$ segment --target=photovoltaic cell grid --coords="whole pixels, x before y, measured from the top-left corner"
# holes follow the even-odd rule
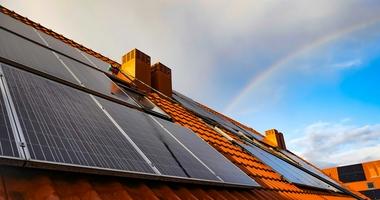
[[[18,152],[18,148],[15,146],[17,145],[12,131],[11,126],[8,115],[5,105],[3,94],[0,92],[0,156],[15,157],[20,157],[19,153]]]
[[[58,59],[51,50],[47,49],[15,35],[4,30],[0,29],[0,43],[2,44],[0,47],[0,56],[48,74],[70,82],[79,85],[79,84],[65,67]],[[65,56],[59,54],[59,57],[84,84],[87,88],[108,96],[121,100],[133,105],[139,106],[128,96],[114,83],[103,73]]]
[[[36,33],[31,26],[28,26],[23,23],[16,20],[7,15],[0,13],[0,26],[12,31],[23,36],[41,44],[43,44],[43,42]]]
[[[336,181],[332,179],[328,176],[321,172],[317,169],[301,159],[291,153],[286,150],[284,150],[280,151],[291,159],[293,160],[302,167],[311,172],[333,183],[339,185]]]
[[[2,66],[16,109],[25,137],[30,154],[31,159],[35,160],[71,164],[94,167],[132,171],[153,173],[152,169],[141,157],[131,145],[119,132],[116,128],[102,112],[89,95],[68,87],[28,73],[9,67]]]
[[[110,66],[109,64],[95,57],[84,52],[79,51],[73,47],[62,42],[42,32],[38,31],[42,36],[50,44],[53,49],[83,62],[101,70],[107,73]],[[45,45],[45,44],[40,37],[32,27],[14,19],[13,18],[2,13],[0,13],[0,25],[4,28],[14,32],[23,36],[40,44]]]
[[[75,75],[84,85],[87,88],[100,93],[126,102],[132,105],[138,106],[138,104],[122,90],[109,78],[103,73],[84,65],[81,63],[60,54],[59,57],[65,64]]]
[[[214,180],[218,182],[218,179],[188,152],[177,142],[170,136],[156,123],[148,115],[115,103],[98,98],[98,100],[102,105],[129,136],[141,149],[145,154],[149,158],[162,174],[166,175]]]
[[[0,56],[42,72],[46,73],[64,80],[77,84],[77,83],[73,77],[69,72],[60,62],[54,55],[51,51],[34,43],[24,39],[2,29],[0,29]]]
[[[208,143],[204,141],[193,132],[190,130],[179,125],[166,121],[162,119],[156,118],[158,121],[184,145],[212,170],[216,175],[226,182],[233,183],[238,183],[248,185],[252,185],[259,186],[258,184],[231,162],[212,147]]]
[[[286,162],[274,155],[253,145],[248,145],[240,143],[243,147],[246,150],[259,159],[264,163],[269,166],[274,170],[285,177],[290,182],[308,186],[335,191],[340,191],[335,188],[305,172],[290,164]]]
[[[239,135],[238,131],[248,136],[251,136],[259,140],[263,139],[263,137],[259,135],[255,134],[253,134],[249,131],[236,125],[229,121],[218,116],[213,113],[210,112],[203,108],[197,103],[191,99],[177,92],[173,92],[173,98],[178,101],[181,105],[203,117],[203,118],[210,119],[215,122],[222,126],[229,131],[237,135]]]

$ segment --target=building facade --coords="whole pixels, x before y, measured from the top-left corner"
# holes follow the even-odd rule
[[[335,179],[340,181],[348,187],[361,193],[367,196],[372,199],[380,199],[380,160],[374,161],[363,163],[351,165],[329,168],[323,170],[326,174]]]

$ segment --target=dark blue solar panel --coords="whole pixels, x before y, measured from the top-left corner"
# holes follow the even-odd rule
[[[77,82],[69,72],[56,57],[51,51],[34,43],[22,38],[15,35],[0,28],[0,56],[7,59],[23,65],[45,73],[76,84]]]
[[[265,164],[269,166],[281,175],[290,182],[308,186],[324,189],[338,191],[337,189],[318,179],[298,168],[288,163],[274,155],[258,147],[251,145],[241,144],[244,148],[246,150],[259,159]]]
[[[303,160],[291,153],[286,150],[284,150],[280,151],[291,159],[293,160],[302,167],[311,172],[329,181],[338,185],[341,185],[339,184],[328,176],[323,173],[318,169],[312,166]]]
[[[138,104],[130,97],[117,85],[109,78],[103,73],[85,65],[72,59],[62,55],[59,55],[59,57],[64,63],[73,73],[79,80],[83,85],[85,87],[89,89],[111,97],[121,100],[133,105],[138,106]]]
[[[9,118],[9,110],[7,111],[6,107],[5,102],[8,101],[5,97],[6,95],[4,90],[3,81],[3,77],[1,77],[0,80],[1,81],[0,86],[0,117],[0,157],[4,156],[9,157],[20,157],[18,150],[16,141],[14,137],[12,129]],[[0,68],[0,72],[1,74],[1,70]],[[1,64],[0,67],[1,69]]]
[[[181,126],[167,121],[162,119],[156,118],[166,129],[198,158],[204,163],[219,177],[225,182],[251,186],[260,186],[257,183],[226,158],[207,143],[190,130]]]
[[[12,31],[25,37],[41,44],[43,44],[43,42],[35,31],[32,27],[25,24],[2,13],[0,13],[0,26],[11,31]]]
[[[103,61],[95,57],[84,52],[82,52],[82,56],[83,55],[89,60],[92,65],[105,72],[108,72],[109,74],[109,68],[112,66],[106,62]]]
[[[89,95],[74,89],[23,71],[9,67],[3,66],[3,70],[17,113],[25,137],[27,149],[29,149],[31,160],[67,164],[72,164],[80,166],[131,171],[136,172],[143,172],[154,173],[152,169],[106,116]]]
[[[170,136],[155,122],[152,119],[149,115],[103,99],[98,98],[99,101],[105,109],[115,120],[121,127],[153,163],[163,175],[167,175],[185,177],[195,178],[218,181],[217,177],[208,170],[176,141]]]
[[[41,32],[39,32],[39,33],[48,44],[49,47],[55,50],[68,56],[78,60],[82,62],[92,66],[92,63],[85,57],[75,48],[61,41],[56,39],[53,37]]]
[[[196,102],[189,98],[177,92],[173,92],[173,96],[172,97],[179,102],[183,106],[188,109],[192,111],[201,117],[206,119],[206,121],[211,119],[211,121],[213,121],[217,123],[221,126],[229,131],[234,134],[239,135],[239,133],[245,134],[246,135],[250,137],[253,137],[259,140],[261,140],[263,137],[257,134],[253,134],[249,131],[242,128],[223,118],[222,117],[208,111],[202,107]]]

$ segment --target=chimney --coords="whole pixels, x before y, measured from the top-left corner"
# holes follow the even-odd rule
[[[122,64],[117,75],[117,77],[130,82],[122,73],[123,73],[131,77],[133,81],[137,86],[140,89],[147,92],[150,92],[151,80],[151,75],[150,56],[149,56],[137,49],[133,49],[122,57]],[[139,81],[135,80],[138,79]]]
[[[163,63],[157,62],[159,63],[155,63],[151,68],[151,83],[153,88],[159,91],[169,97],[173,96],[172,95],[172,84],[171,73],[171,69],[162,64]]]
[[[276,129],[272,129],[265,131],[266,137],[265,135],[265,140],[266,140],[268,144],[274,147],[281,149],[286,149],[285,141],[282,133],[277,131]]]

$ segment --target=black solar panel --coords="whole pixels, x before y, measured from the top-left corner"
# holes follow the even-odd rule
[[[192,111],[201,117],[207,120],[210,120],[217,123],[232,133],[239,136],[239,132],[250,137],[253,137],[259,140],[263,139],[263,137],[259,135],[255,134],[253,134],[249,131],[234,124],[228,120],[224,119],[221,117],[215,114],[208,111],[202,107],[196,102],[189,98],[177,92],[173,92],[173,96],[172,97],[179,102],[183,106],[188,109]]]
[[[123,170],[139,172],[145,172],[154,173],[151,168],[104,114],[91,98],[89,95],[66,86],[51,81],[32,74],[9,67],[2,66],[10,92],[13,99],[30,154],[32,160],[79,165],[84,166]]]
[[[340,167],[337,168],[339,180],[344,183],[359,181],[363,181],[366,180],[365,173],[364,175],[364,170],[362,164],[354,164],[356,165],[352,165]]]
[[[7,59],[21,64],[30,67],[34,69],[54,76],[73,83],[77,83],[73,77],[69,72],[60,62],[52,52],[52,51],[47,49],[27,40],[17,36],[13,34],[2,29],[0,29],[0,56]]]
[[[111,65],[95,57],[84,52],[82,52],[82,56],[83,55],[88,59],[90,60],[90,64],[91,62],[93,67],[94,66],[101,70],[105,72],[109,72],[109,67],[110,69]]]
[[[163,175],[167,175],[184,177],[199,178],[209,180],[218,180],[218,179],[178,143],[153,121],[149,115],[143,113],[126,107],[103,99],[98,98],[99,101],[105,109],[115,120],[121,127],[153,163]]]
[[[13,133],[9,119],[9,111],[7,111],[5,104],[5,99],[4,98],[5,94],[4,87],[1,87],[1,88],[0,95],[0,158],[1,156],[12,157],[20,157]],[[3,82],[3,76],[2,78],[1,76],[0,81]],[[4,83],[0,83],[1,86]]]
[[[48,44],[49,47],[55,50],[68,56],[78,60],[92,66],[92,63],[87,60],[77,49],[71,46],[44,33],[40,32],[39,33]]]
[[[298,157],[291,153],[286,150],[284,150],[280,151],[291,159],[293,160],[302,167],[311,172],[329,181],[338,185],[341,185],[339,184],[328,176],[323,173],[317,169],[313,166],[312,166]]]
[[[259,159],[264,163],[280,174],[286,179],[290,182],[308,186],[329,190],[338,191],[336,188],[320,180],[298,168],[288,163],[274,155],[253,145],[241,144],[246,150]]]
[[[109,78],[103,73],[74,60],[60,54],[59,57],[65,64],[74,74],[87,89],[93,90],[100,93],[126,102],[133,105],[138,106],[138,104],[122,90]]]
[[[32,27],[25,24],[6,15],[2,13],[0,13],[0,23],[1,27],[5,28],[16,33],[21,35],[25,37],[41,44],[43,44],[43,42]]]
[[[219,177],[225,182],[233,183],[237,184],[253,186],[259,186],[256,182],[247,175],[236,166],[207,143],[190,130],[181,126],[167,121],[162,119],[156,118],[166,129],[198,158],[204,163]]]

